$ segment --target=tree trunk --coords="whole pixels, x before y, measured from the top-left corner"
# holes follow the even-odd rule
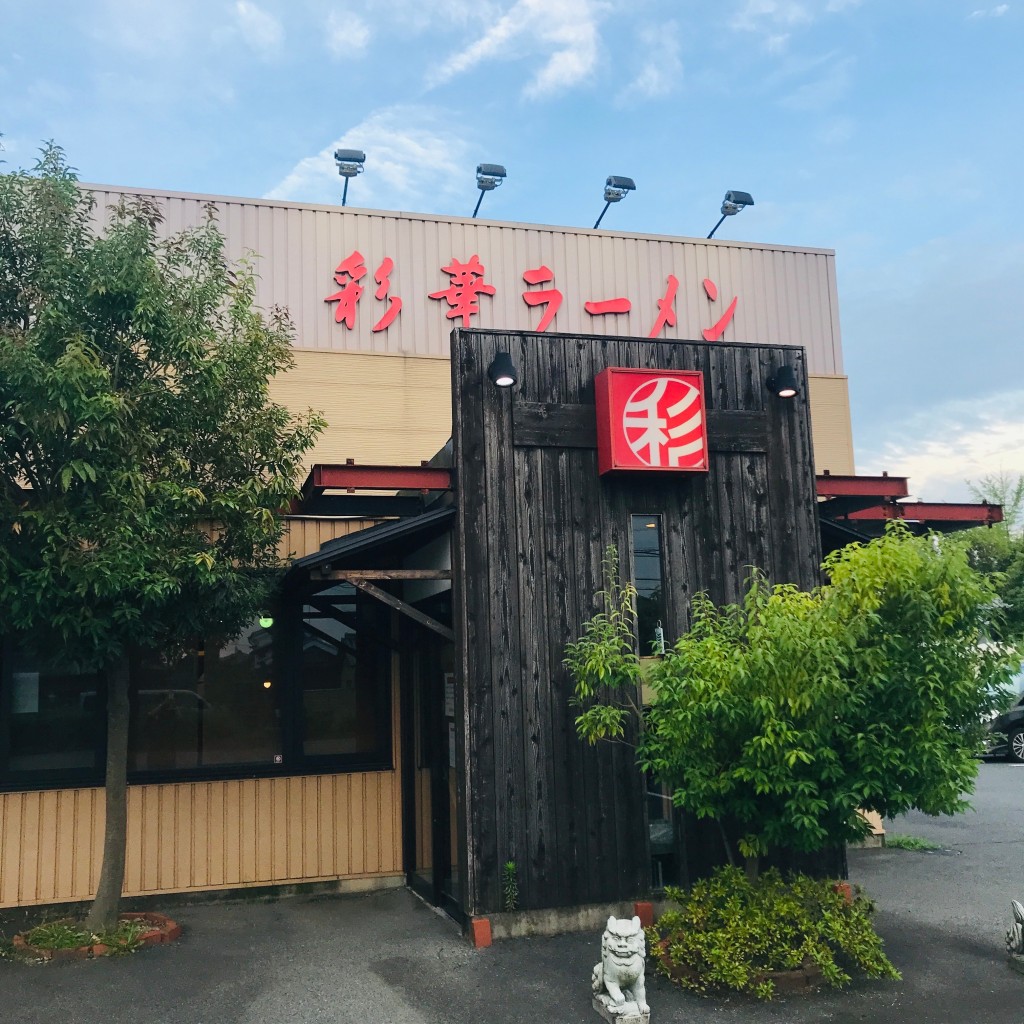
[[[744,867],[746,878],[751,884],[755,884],[759,878],[760,860],[759,856],[745,857]]]
[[[126,652],[107,672],[107,741],[105,785],[105,825],[102,864],[97,893],[86,920],[86,928],[94,933],[116,927],[125,873],[127,802],[127,754],[129,719],[129,660]]]

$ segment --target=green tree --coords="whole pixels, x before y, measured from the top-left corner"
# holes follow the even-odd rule
[[[964,545],[970,562],[976,569],[989,575],[1002,607],[1002,616],[997,639],[1010,643],[1020,643],[1024,638],[1024,534],[1021,529],[1024,524],[1024,474],[1015,475],[1001,472],[984,476],[978,482],[967,481],[975,499],[1001,505],[1003,509],[1003,522],[990,527],[980,527],[957,534],[954,542]]]
[[[985,641],[993,606],[993,588],[969,564],[962,548],[915,536],[897,524],[876,541],[839,550],[825,564],[831,583],[807,593],[787,585],[770,587],[760,572],[751,574],[742,603],[717,607],[702,594],[693,601],[691,628],[647,675],[656,696],[645,714],[637,762],[671,787],[676,806],[719,823],[731,863],[738,852],[753,875],[762,856],[778,848],[812,852],[862,837],[867,828],[858,808],[890,816],[915,808],[934,815],[962,811],[976,775],[983,720],[999,704],[1012,659]],[[619,690],[635,693],[637,667],[635,645],[624,655],[621,635],[588,627],[579,641],[566,649],[579,700],[595,702],[576,719],[580,735],[591,741],[622,737],[629,703],[599,698]],[[608,587],[612,608],[626,591],[613,580]]]
[[[1010,537],[1019,536],[1024,525],[1024,474],[1012,474],[1000,469],[1000,472],[987,474],[976,481],[967,481],[968,488],[977,501],[1000,505],[1003,511],[1003,523],[995,527],[996,531],[1003,532]]]
[[[161,241],[159,209],[149,200],[126,201],[111,211],[104,231],[96,230],[92,197],[80,188],[60,149],[48,144],[34,170],[0,174],[0,604],[4,610],[2,633],[21,646],[105,675],[107,692],[106,828],[99,890],[86,924],[95,931],[115,921],[124,876],[129,652],[135,649],[178,649],[201,635],[237,633],[264,603],[283,525],[278,513],[292,497],[303,456],[323,425],[315,413],[295,417],[269,399],[269,380],[290,365],[292,327],[283,309],[265,315],[255,306],[253,263],[230,266],[211,210],[202,225]]]

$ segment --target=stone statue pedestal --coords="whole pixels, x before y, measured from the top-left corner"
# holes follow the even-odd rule
[[[592,1005],[601,1017],[610,1024],[650,1024],[650,1013],[641,1013],[636,1002],[629,1001],[613,1007],[609,1007],[611,1000],[606,994],[593,997]]]
[[[1024,955],[1018,954],[1010,953],[1008,957],[1009,966],[1019,973],[1024,974]]]

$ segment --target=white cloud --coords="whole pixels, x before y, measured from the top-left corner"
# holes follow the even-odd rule
[[[454,28],[470,24],[490,24],[501,18],[502,4],[496,0],[431,0],[430,4],[419,0],[389,0],[390,23],[404,33],[417,34],[441,28],[449,33]],[[364,0],[369,11],[375,9],[371,0]]]
[[[729,25],[733,30],[753,33],[761,36],[764,47],[770,53],[780,53],[785,50],[793,29],[811,24],[823,15],[837,13],[859,6],[863,0],[771,0],[746,0],[730,19]]]
[[[830,146],[846,144],[852,138],[856,130],[856,123],[849,117],[837,117],[824,124],[818,132],[817,137],[820,143]]]
[[[329,51],[336,57],[349,57],[357,55],[365,50],[369,42],[371,34],[370,29],[366,21],[358,15],[352,12],[331,11],[328,16],[326,28],[326,44]]]
[[[1013,474],[1024,473],[1024,389],[991,394],[979,400],[953,400],[919,412],[904,420],[890,423],[890,432],[901,440],[890,441],[858,458],[858,473],[875,475],[887,470],[891,475],[907,476],[914,495],[922,501],[956,501],[971,500],[966,480],[976,481],[989,474],[1004,471]]]
[[[636,94],[651,98],[666,95],[678,84],[683,72],[683,66],[680,56],[679,25],[671,21],[664,24],[643,26],[637,32],[637,39],[641,51],[645,56],[645,64],[623,93],[628,97]]]
[[[989,17],[1001,17],[1008,13],[1011,5],[1004,3],[996,6],[990,9],[977,9],[971,12],[968,16],[968,20]]]
[[[190,0],[178,0],[170,4],[165,0],[105,0],[91,21],[93,37],[101,43],[148,57],[163,57],[180,52],[202,20]]]
[[[243,38],[252,49],[266,53],[271,53],[279,49],[284,37],[283,27],[275,17],[248,0],[236,0],[234,11],[238,28]]]
[[[397,106],[376,112],[313,155],[300,160],[282,180],[265,194],[265,198],[335,204],[340,203],[342,184],[333,157],[335,148],[356,148],[367,152],[366,173],[350,184],[350,202],[363,208],[414,209],[428,212],[437,210],[461,198],[464,205],[473,196],[473,183],[465,168],[472,166],[462,128],[449,128],[456,119],[444,117],[444,111],[424,106]]]
[[[442,84],[485,61],[518,59],[540,51],[549,55],[546,62],[525,87],[524,96],[536,98],[572,87],[588,77],[597,64],[599,45],[598,22],[606,7],[591,0],[519,0],[483,34],[464,49],[448,58],[427,80],[433,86]]]
[[[796,110],[820,110],[832,105],[843,97],[849,90],[852,76],[853,58],[848,57],[836,62],[821,76],[815,80],[807,82],[797,88],[782,100],[783,105]]]
[[[775,26],[793,26],[807,23],[813,20],[812,14],[807,5],[796,0],[746,0],[743,7],[734,15],[729,24],[734,29],[743,31],[760,32]]]

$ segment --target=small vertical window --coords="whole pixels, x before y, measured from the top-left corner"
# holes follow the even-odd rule
[[[663,625],[665,617],[663,581],[664,577],[661,538],[661,515],[633,515],[631,519],[633,558],[633,582],[637,592],[637,608],[639,651],[641,657],[664,653]]]

